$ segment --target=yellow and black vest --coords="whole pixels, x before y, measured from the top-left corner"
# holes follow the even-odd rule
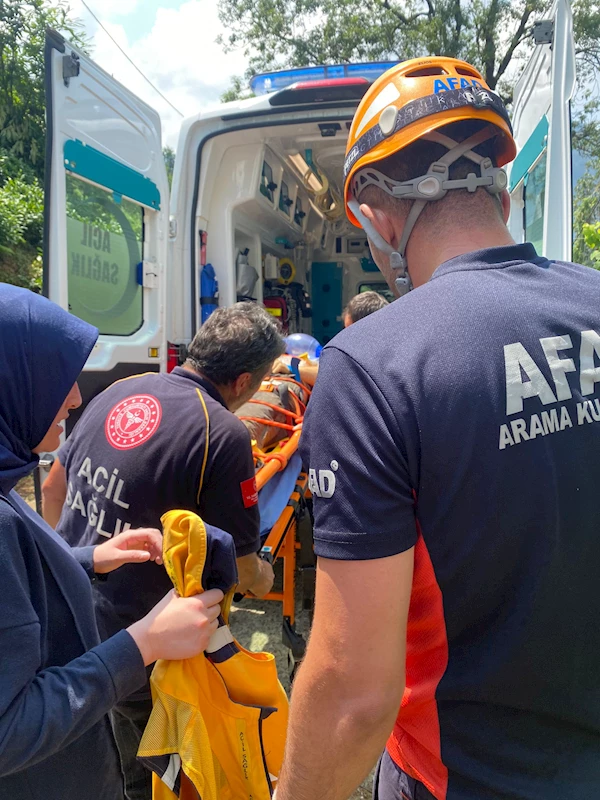
[[[171,511],[162,517],[164,536],[163,550],[165,566],[180,596],[189,596],[217,586],[228,590],[223,601],[220,625],[205,652],[192,659],[157,662],[151,678],[153,710],[137,754],[153,771],[153,800],[267,800],[272,796],[282,763],[288,715],[288,699],[278,679],[274,655],[267,653],[252,653],[244,649],[233,637],[227,623],[236,578],[233,542],[228,534],[205,525],[197,515],[184,511]]]

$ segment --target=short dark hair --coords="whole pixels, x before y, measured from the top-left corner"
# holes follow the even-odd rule
[[[352,323],[364,318],[388,305],[388,301],[381,295],[374,291],[365,291],[354,296],[349,302],[343,312],[343,317],[349,316]]]
[[[425,175],[432,163],[439,159],[449,151],[445,146],[423,139],[419,139],[406,148],[380,161],[373,165],[379,172],[397,181],[405,181]],[[501,205],[497,196],[493,196],[482,187],[472,193],[465,189],[453,189],[441,200],[427,203],[420,217],[423,221],[433,217],[439,217],[443,209],[456,214],[463,208],[468,213],[473,213],[475,219],[490,211],[498,215],[502,215]],[[405,216],[409,213],[414,201],[392,197],[381,189],[372,185],[367,187],[360,194],[359,201],[377,207],[399,212]],[[460,143],[489,124],[478,120],[466,120],[441,127],[438,131]],[[454,179],[462,179],[472,172],[478,173],[478,167],[468,159],[462,157],[449,167],[449,178]],[[481,156],[490,158],[495,167],[497,146],[496,136],[478,145],[472,149]],[[502,134],[498,129],[498,136]]]
[[[264,373],[272,362],[285,351],[285,343],[281,335],[279,325],[269,313],[254,303],[237,303],[230,307],[216,309],[196,334],[188,349],[188,364],[216,385],[229,385],[244,373],[256,374],[260,372]]]

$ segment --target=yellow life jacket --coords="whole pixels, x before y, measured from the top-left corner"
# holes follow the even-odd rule
[[[153,709],[137,754],[153,771],[153,800],[267,800],[272,796],[282,763],[288,716],[288,699],[278,679],[274,656],[268,653],[252,653],[244,649],[233,637],[227,623],[237,576],[233,541],[229,534],[206,525],[197,515],[186,511],[170,511],[162,517],[164,536],[163,552],[165,566],[180,596],[189,596],[211,588],[229,589],[222,603],[220,625],[204,653],[188,660],[156,662],[151,679]],[[216,580],[209,580],[211,571]]]

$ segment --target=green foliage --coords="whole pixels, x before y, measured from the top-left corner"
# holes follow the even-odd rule
[[[79,24],[70,19],[68,5],[62,0],[52,4],[47,0],[1,0],[0,5],[0,98],[0,147],[31,166],[39,177],[43,178],[45,128],[44,83],[44,44],[46,27],[55,28],[81,47],[84,43]]]
[[[222,94],[221,99],[222,102],[228,102],[245,99],[254,96],[250,89],[246,86],[243,78],[239,76],[233,76],[231,87]]]
[[[586,172],[578,182],[575,188],[573,205],[574,209],[573,217],[574,227],[573,260],[578,263],[600,269],[600,156],[589,161]]]
[[[230,48],[242,48],[249,57],[248,78],[253,74],[283,67],[390,59],[402,60],[419,56],[438,54],[463,58],[479,68],[490,86],[505,96],[510,96],[509,74],[514,75],[514,66],[525,59],[531,50],[530,34],[533,22],[544,17],[551,7],[551,0],[219,0],[219,17],[229,32],[222,42]],[[573,7],[579,66],[588,73],[600,64],[600,4],[591,0],[574,0]],[[235,83],[229,93],[229,100],[239,96]]]
[[[38,182],[28,183],[20,176],[8,178],[0,189],[0,247],[10,250],[14,245],[23,244],[29,244],[34,246],[41,241],[43,218],[43,192]]]
[[[40,254],[43,220],[43,192],[40,182],[30,166],[9,153],[0,150],[0,281],[31,287],[41,283],[41,259]]]
[[[53,27],[84,49],[85,43],[78,23],[71,20],[68,5],[62,0],[0,0],[0,279],[25,286],[39,286],[41,282],[41,251],[43,216],[43,183],[45,144],[44,60],[45,27]]]
[[[591,262],[593,262],[589,265],[596,269],[600,269],[600,223],[596,223],[592,224],[584,223],[583,228],[583,235],[586,245],[589,249]]]
[[[169,185],[169,188],[171,188],[172,184],[173,173],[175,160],[175,151],[169,146],[164,146],[163,149],[163,156],[166,168]]]

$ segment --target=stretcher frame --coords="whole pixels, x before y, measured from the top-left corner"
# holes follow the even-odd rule
[[[298,536],[299,523],[304,514],[311,511],[311,497],[308,487],[308,474],[302,469],[298,476],[293,490],[284,509],[266,537],[263,547],[263,552],[274,564],[281,559],[283,563],[283,585],[281,591],[272,591],[262,599],[282,603],[282,641],[289,651],[289,663],[292,677],[298,663],[304,656],[306,645],[304,637],[296,631],[296,584],[298,552],[303,548]],[[298,448],[302,426],[301,419],[297,417],[295,426],[289,425],[291,435],[278,451],[273,453],[259,453],[263,464],[256,473],[256,483],[258,492],[279,472],[283,471]],[[313,564],[303,567],[303,607],[311,609],[314,597],[314,558]],[[290,411],[283,414],[291,416]],[[285,424],[276,423],[283,428]],[[310,397],[310,389],[306,391]]]

